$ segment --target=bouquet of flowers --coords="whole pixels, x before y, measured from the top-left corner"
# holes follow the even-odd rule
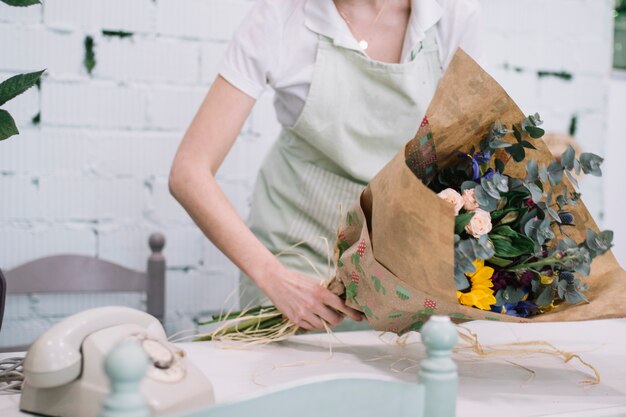
[[[446,314],[458,320],[480,319],[511,321],[572,321],[626,316],[626,274],[610,252],[612,231],[600,232],[580,198],[576,178],[580,173],[600,176],[602,158],[588,152],[577,156],[569,146],[556,162],[541,139],[544,133],[539,115],[525,117],[504,90],[463,51],[459,49],[450,65],[415,136],[371,181],[346,216],[338,232],[335,248],[336,274],[326,284],[330,290],[344,298],[349,306],[363,312],[373,329],[398,333],[419,329],[432,314]],[[240,321],[202,338],[203,340],[236,334],[282,339],[298,329],[286,321],[273,306],[255,310],[252,315],[233,315]]]

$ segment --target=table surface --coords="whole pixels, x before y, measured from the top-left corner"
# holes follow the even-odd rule
[[[527,355],[509,354],[502,356],[479,356],[466,349],[459,349],[454,356],[459,369],[458,417],[497,417],[510,416],[521,417],[558,416],[563,417],[626,416],[626,319],[570,323],[513,324],[488,322],[472,322],[463,326],[476,334],[482,346],[540,340],[549,342],[560,350],[577,354],[597,369],[601,377],[601,382],[592,386],[584,383],[594,376],[590,370],[575,360],[565,363],[556,356],[536,353]],[[322,334],[301,335],[277,344],[247,348],[217,343],[188,343],[180,344],[192,362],[213,382],[217,402],[236,400],[251,393],[299,380],[306,380],[321,376],[346,375],[378,376],[412,383],[416,382],[419,360],[426,355],[418,334],[412,334],[400,345],[396,336],[370,331],[338,333],[333,336]],[[0,395],[0,416],[13,417],[25,415],[16,410],[20,395]]]

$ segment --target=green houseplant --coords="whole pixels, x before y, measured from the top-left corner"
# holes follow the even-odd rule
[[[39,82],[41,76],[45,70],[24,74],[20,74],[9,78],[0,83],[0,106],[2,106],[10,100],[21,94]],[[19,134],[19,131],[12,116],[5,110],[0,107],[0,141],[4,140],[12,136]],[[10,6],[21,7],[25,7],[37,4],[40,4],[40,0],[0,0]]]

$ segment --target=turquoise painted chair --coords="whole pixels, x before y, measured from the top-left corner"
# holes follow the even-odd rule
[[[448,317],[435,316],[422,328],[422,340],[427,350],[427,358],[420,363],[419,382],[412,384],[371,379],[337,378],[268,391],[237,402],[220,404],[170,417],[354,417],[455,417],[457,382],[458,377],[456,365],[451,358],[451,352],[457,341],[457,331]],[[139,384],[147,368],[145,354],[135,343],[126,341],[119,345],[107,359],[106,369],[111,381],[111,394],[105,399],[101,417],[149,417],[149,408],[139,392]]]

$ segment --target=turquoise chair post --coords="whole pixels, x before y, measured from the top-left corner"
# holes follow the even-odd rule
[[[457,330],[447,316],[432,316],[422,329],[421,337],[427,351],[427,357],[420,363],[419,382],[424,386],[425,409],[424,416],[451,417],[456,416],[456,401],[458,380],[457,367],[451,357],[452,351],[458,340]]]
[[[105,360],[105,371],[109,378],[111,387],[110,393],[103,401],[100,417],[150,417],[148,404],[141,394],[139,386],[148,368],[148,357],[135,340],[124,340],[117,345]]]

